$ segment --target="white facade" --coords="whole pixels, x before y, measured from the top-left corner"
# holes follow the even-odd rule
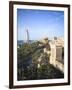
[[[63,73],[64,71],[64,62],[62,56],[62,51],[63,45],[61,45],[61,43],[57,41],[54,41],[50,42],[51,49],[50,60],[50,64],[54,65],[54,67],[55,67],[62,71]]]

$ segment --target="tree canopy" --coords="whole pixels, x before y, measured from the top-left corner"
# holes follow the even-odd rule
[[[49,58],[50,56],[46,53],[44,53],[43,48],[45,47],[39,47],[39,42],[34,42],[32,43],[28,43],[30,44],[25,43],[18,48],[17,49],[17,79],[20,80],[28,80],[43,79],[48,79],[59,78],[63,78],[64,77],[63,73],[52,66],[49,62]],[[41,60],[39,63],[38,59],[39,59],[42,54]],[[38,69],[38,64],[40,64],[40,66]]]

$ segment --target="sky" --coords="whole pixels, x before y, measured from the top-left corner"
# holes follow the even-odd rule
[[[26,9],[17,9],[17,34],[18,40],[24,40],[26,33],[26,29],[28,29],[29,35],[30,40],[39,40],[39,39],[47,37],[52,38],[55,36],[58,37],[64,37],[64,13],[63,11],[59,11],[45,10],[40,10]]]

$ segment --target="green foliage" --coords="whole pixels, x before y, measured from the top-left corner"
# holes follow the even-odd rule
[[[39,42],[34,42],[30,44],[26,44],[28,43],[22,45],[18,48],[17,49],[17,60],[18,58],[17,65],[17,79],[20,80],[29,80],[42,79],[46,79],[59,78],[63,78],[64,76],[62,73],[51,65],[49,63],[49,58],[50,56],[46,53],[43,52],[43,48],[45,47],[39,47]],[[41,62],[38,62],[38,58],[41,56],[42,53]],[[40,64],[40,68],[38,68],[38,63]]]
[[[41,66],[38,70],[37,72],[38,74],[38,79],[48,79],[59,78],[63,78],[64,77],[63,73],[59,71],[59,70],[55,68],[51,65],[48,63],[49,64],[44,65],[46,64],[42,65]]]
[[[42,59],[41,62],[41,64],[45,64],[45,65],[49,63],[50,56],[46,53],[43,53],[43,55],[41,59]]]

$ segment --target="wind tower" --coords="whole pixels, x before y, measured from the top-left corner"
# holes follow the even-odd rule
[[[25,42],[28,43],[29,43],[29,33],[27,28],[25,31],[26,35],[25,36]]]

